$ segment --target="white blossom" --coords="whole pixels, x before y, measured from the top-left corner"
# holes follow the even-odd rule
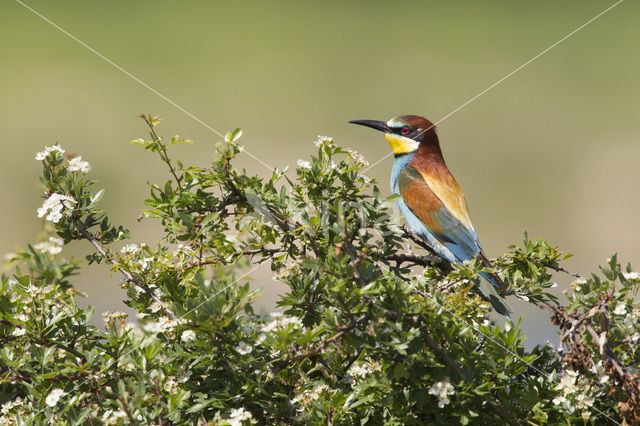
[[[311,165],[309,161],[307,161],[299,159],[297,162],[297,166],[301,168],[307,169],[311,169]]]
[[[138,264],[140,264],[142,269],[147,269],[149,265],[154,259],[153,257],[146,257],[141,259],[136,262]]]
[[[615,308],[613,312],[614,314],[619,315],[625,315],[627,311],[626,309],[626,305],[623,303],[618,303]]]
[[[317,400],[324,391],[329,391],[327,384],[322,384],[308,390],[304,390],[303,392],[299,393],[293,398],[291,402],[295,404],[299,404],[306,405],[315,400]]]
[[[105,411],[102,416],[102,420],[105,424],[112,425],[118,424],[119,419],[126,419],[127,417],[126,413],[122,410],[120,409],[113,411],[115,410],[108,409],[110,410]]]
[[[157,301],[155,301],[149,306],[149,310],[153,313],[155,313],[157,312],[163,308],[163,304]]]
[[[241,426],[245,420],[249,420],[251,423],[255,423],[251,412],[247,411],[242,407],[237,409],[232,409],[229,418],[223,422],[231,425],[232,426]]]
[[[62,251],[63,241],[61,238],[53,237],[49,237],[48,241],[43,242],[36,244],[33,246],[35,250],[41,253],[49,253],[53,255],[60,253]]]
[[[30,284],[28,288],[27,286],[27,292],[31,295],[29,296],[35,297],[41,294],[42,293],[42,289],[39,287],[32,284]]]
[[[81,156],[79,156],[72,158],[68,163],[68,170],[72,172],[79,171],[83,173],[87,173],[91,170],[91,166],[90,165],[87,161],[83,161]]]
[[[625,279],[628,280],[640,280],[640,274],[637,272],[623,272],[622,274]]]
[[[376,371],[381,371],[381,366],[376,362],[358,362],[360,363],[355,363],[349,368],[348,373],[352,376],[358,378],[363,378]]]
[[[42,217],[47,215],[45,219],[57,224],[62,217],[63,209],[67,212],[73,210],[74,206],[77,202],[74,198],[62,194],[54,193],[46,200],[45,200],[41,207],[37,209],[38,217]]]
[[[570,403],[563,395],[559,395],[555,397],[554,397],[552,401],[555,405],[566,405]]]
[[[287,327],[291,325],[298,328],[302,328],[302,321],[297,317],[284,315],[274,311],[271,315],[272,321],[263,325],[261,330],[264,334],[278,329],[282,329]]]
[[[63,149],[58,145],[53,145],[55,146],[49,146],[45,147],[43,151],[36,153],[35,159],[39,161],[42,161],[50,155],[50,153],[55,152],[59,153],[61,155],[65,153],[65,150]]]
[[[196,333],[192,330],[184,330],[181,336],[181,340],[186,343],[189,342],[196,340]]]
[[[171,319],[165,316],[159,318],[157,322],[148,323],[144,326],[144,330],[151,333],[162,333],[171,331],[177,326],[182,324],[187,321],[183,319]]]
[[[586,378],[579,378],[578,373],[572,370],[566,370],[559,382],[554,389],[562,392],[553,399],[554,404],[562,406],[566,411],[573,413],[576,409],[581,410],[587,410],[593,405],[594,397],[592,394],[592,389]],[[605,374],[600,363],[592,367],[592,371],[597,372],[600,376],[600,383],[605,383],[610,379]]]
[[[140,249],[137,244],[128,244],[126,245],[119,251],[123,254],[133,254],[137,253]]]
[[[598,382],[603,385],[607,383],[609,380],[609,376],[605,373],[607,373],[605,367],[604,369],[603,364],[602,360],[601,360],[594,364],[590,370],[593,373],[598,375]]]
[[[57,388],[53,390],[52,390],[46,398],[46,404],[52,407],[56,406],[59,400],[65,393],[62,389]]]
[[[192,248],[181,243],[182,244],[179,244],[175,251],[174,250],[173,255],[177,257],[181,255],[189,255],[193,254],[193,250]]]
[[[433,395],[438,397],[439,402],[438,403],[439,408],[442,408],[446,405],[450,403],[449,396],[455,393],[454,387],[450,383],[448,378],[446,380],[438,382],[431,386],[429,390],[429,394]]]
[[[571,283],[570,285],[575,292],[579,292],[581,289],[581,287],[582,285],[587,283],[587,281],[583,278],[578,278],[578,279]]]
[[[254,348],[243,341],[241,341],[235,349],[239,354],[244,355],[250,353],[253,349]]]
[[[328,136],[318,135],[318,140],[314,141],[314,145],[317,147],[321,147],[321,146],[326,144],[329,145],[333,145],[333,138]]]
[[[347,149],[349,155],[354,162],[368,167],[369,163],[362,154],[359,153],[355,150],[351,149]]]
[[[118,319],[123,320],[127,318],[128,314],[122,311],[117,311],[113,312],[107,311],[103,311],[102,314],[105,324],[107,324],[114,321]]]
[[[11,401],[7,401],[7,402],[3,404],[0,410],[3,414],[8,414],[14,407],[22,405],[25,401],[21,397],[17,397],[17,398]]]
[[[178,382],[177,382],[175,377],[171,376],[170,376],[166,378],[163,388],[168,393],[172,394],[176,392],[178,388]]]
[[[11,334],[16,337],[24,335],[26,333],[26,329],[24,328],[22,328],[16,327],[12,332]]]
[[[557,386],[554,389],[564,391],[565,395],[574,393],[577,389],[576,384],[576,380],[578,373],[572,370],[566,370]]]

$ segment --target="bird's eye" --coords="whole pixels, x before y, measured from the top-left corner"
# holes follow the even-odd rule
[[[404,127],[401,129],[401,133],[404,135],[408,134],[409,133],[409,129],[408,127]]]

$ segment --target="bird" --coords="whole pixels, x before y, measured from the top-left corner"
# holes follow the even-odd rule
[[[477,259],[485,266],[491,267],[491,263],[483,250],[474,227],[471,221],[466,201],[460,186],[445,163],[435,126],[432,122],[422,116],[412,115],[401,115],[385,122],[376,120],[354,120],[349,123],[365,126],[383,132],[393,152],[394,158],[390,180],[391,192],[400,196],[396,203],[412,231],[416,234],[441,257],[452,264],[459,264]],[[497,274],[481,272],[481,275],[491,286],[477,279],[476,286],[485,300],[489,301],[497,312],[510,319],[511,310],[496,290],[505,290],[505,283]]]

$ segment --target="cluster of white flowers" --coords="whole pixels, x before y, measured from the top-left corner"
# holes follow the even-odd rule
[[[578,278],[578,279],[571,283],[570,285],[575,292],[579,292],[581,290],[581,286],[587,283],[587,281],[583,278]]]
[[[16,327],[12,332],[11,334],[14,336],[18,337],[23,335],[26,333],[26,329],[23,327]]]
[[[319,148],[323,145],[328,145],[332,146],[333,144],[333,138],[328,136],[318,135],[318,140],[314,141],[314,145]]]
[[[165,333],[173,330],[175,327],[185,323],[187,321],[183,319],[171,319],[165,316],[159,318],[157,322],[148,323],[144,326],[144,330],[151,333]]]
[[[264,333],[268,333],[280,329],[284,329],[291,325],[298,328],[302,328],[303,326],[302,321],[297,317],[284,315],[278,312],[274,312],[270,315],[272,319],[269,323],[264,324],[261,330]]]
[[[67,213],[74,209],[74,205],[78,202],[72,197],[57,193],[53,193],[42,205],[41,207],[37,209],[38,217],[42,217],[47,215],[45,219],[57,224],[62,217],[63,208],[65,208]]]
[[[606,371],[607,370],[603,367],[603,363],[602,360],[601,360],[594,364],[590,370],[594,374],[598,375],[598,383],[602,385],[606,384],[609,380],[609,376]]]
[[[588,418],[590,415],[589,409],[594,404],[594,398],[591,394],[591,388],[586,378],[577,379],[579,375],[576,371],[570,370],[566,370],[559,382],[554,389],[561,392],[553,399],[553,403],[561,406],[567,411],[572,413],[576,410],[582,410],[582,416]],[[604,376],[599,380],[604,381],[608,380],[608,376]]]
[[[311,163],[308,161],[299,159],[297,162],[297,166],[304,169],[311,169]]]
[[[63,241],[61,238],[53,237],[49,237],[48,241],[43,241],[45,242],[38,243],[33,246],[35,250],[41,253],[49,253],[53,255],[60,253],[62,250],[63,245]]]
[[[348,369],[348,374],[355,378],[364,378],[369,375],[376,371],[381,371],[381,367],[379,363],[374,361],[372,362],[361,362],[355,363]]]
[[[61,155],[65,153],[65,150],[63,149],[58,145],[53,145],[55,146],[47,146],[44,150],[37,153],[36,154],[35,159],[39,161],[42,161],[50,155],[50,153],[55,152],[59,153]]]
[[[623,327],[627,330],[632,330],[636,329],[638,323],[640,323],[640,307],[635,306],[630,312],[626,312],[626,308],[625,311],[626,315],[623,321]],[[640,335],[636,332],[632,337],[632,341],[637,341]]]
[[[625,279],[628,280],[640,280],[640,274],[637,272],[623,272],[622,274]]]
[[[105,424],[110,425],[115,425],[119,423],[119,421],[127,418],[126,414],[123,410],[119,409],[114,411],[110,409],[105,411],[102,416],[102,420]]]
[[[125,254],[133,254],[137,253],[140,249],[137,244],[126,244],[120,251],[120,253]]]
[[[72,172],[79,171],[83,173],[87,173],[91,170],[91,166],[90,165],[87,161],[83,161],[81,156],[77,156],[69,160],[68,165],[68,170]]]
[[[249,353],[253,350],[253,346],[250,345],[243,341],[242,341],[236,346],[235,350],[240,354],[245,355]]]
[[[192,255],[194,252],[192,248],[181,243],[177,247],[175,251],[174,249],[173,255],[177,257],[183,255]]]
[[[145,257],[135,262],[140,265],[143,270],[148,268],[149,264],[153,262],[155,259],[152,257]]]
[[[65,393],[62,389],[56,388],[50,392],[45,401],[47,405],[51,407],[55,407],[59,401],[62,396],[66,394]]]
[[[295,404],[299,404],[306,405],[315,400],[317,400],[324,391],[329,391],[329,387],[326,384],[322,384],[310,389],[305,390],[299,393],[293,398],[291,402]]]
[[[252,424],[256,423],[251,413],[243,408],[242,407],[237,409],[232,409],[228,419],[221,419],[219,423],[222,424],[227,424],[231,426],[242,426],[247,419]]]
[[[181,340],[186,343],[189,342],[196,340],[196,333],[192,330],[184,330],[181,336]]]
[[[3,414],[7,414],[15,407],[17,407],[22,405],[27,401],[20,398],[22,397],[18,397],[12,401],[8,401],[1,406],[0,412]]]
[[[114,312],[106,311],[102,313],[102,314],[105,324],[111,323],[119,319],[123,321],[127,318],[128,314],[122,311],[116,311]]]
[[[27,288],[27,293],[28,291],[29,295],[35,298],[43,293],[42,288],[39,287],[32,284],[30,284]]]
[[[429,394],[436,396],[438,399],[438,407],[441,408],[450,403],[449,396],[455,393],[454,387],[450,383],[448,378],[446,380],[438,382],[433,385],[429,388]]]
[[[293,271],[297,268],[298,264],[294,262],[292,262],[288,264],[283,268],[282,268],[273,275],[273,279],[276,280],[282,280],[290,276]]]
[[[625,315],[627,312],[626,305],[623,303],[618,303],[614,309],[613,312],[615,315]]]
[[[171,376],[168,376],[165,381],[163,387],[163,389],[167,392],[171,394],[174,394],[178,389],[178,383],[175,377]]]
[[[149,307],[149,310],[154,314],[166,306],[162,303],[158,301],[153,301]]]
[[[363,166],[367,166],[370,164],[369,163],[362,154],[358,153],[357,151],[349,148],[347,150],[350,157],[354,162],[358,164],[362,164]]]

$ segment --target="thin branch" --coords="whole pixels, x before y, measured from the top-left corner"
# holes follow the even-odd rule
[[[437,256],[431,255],[422,256],[410,254],[394,254],[386,257],[387,260],[394,261],[398,263],[398,267],[403,262],[413,263],[414,265],[421,266],[435,267],[444,271],[447,272],[451,271],[451,266],[445,261],[441,258]]]
[[[166,304],[152,292],[150,288],[132,275],[130,272],[118,266],[117,270],[121,272],[125,277],[127,282],[132,282],[144,291],[150,297],[156,302],[163,306],[167,313],[173,315],[173,311],[169,308],[165,306]],[[107,261],[113,265],[117,264],[113,259],[104,249],[99,241],[85,229],[83,228],[76,222],[76,227],[81,233],[96,249]]]
[[[177,174],[171,163],[166,150],[166,145],[162,144],[161,139],[156,133],[150,116],[146,116],[145,114],[141,114],[139,117],[143,119],[150,129],[150,133],[155,143],[161,148],[159,153],[161,158],[168,166],[178,185],[180,186],[181,182],[181,178]]]
[[[576,273],[571,272],[562,267],[549,264],[543,264],[543,266],[548,267],[546,268],[552,269],[558,272],[562,272],[576,278],[582,278],[582,276]]]

